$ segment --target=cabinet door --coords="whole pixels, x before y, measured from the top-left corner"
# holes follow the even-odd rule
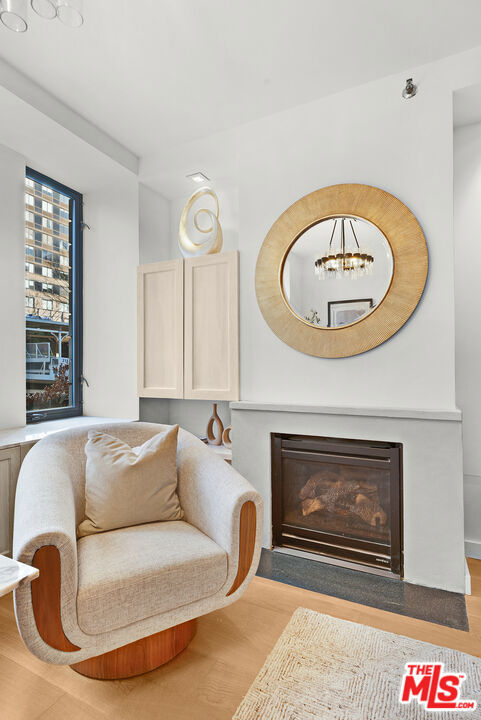
[[[20,448],[17,446],[0,450],[0,554],[10,555],[12,551],[13,521],[15,493],[18,474],[20,466]]]
[[[138,395],[142,397],[183,398],[183,261],[180,259],[138,266]]]
[[[238,251],[207,255],[185,259],[185,284],[184,335],[185,361],[184,397],[192,399],[225,400],[239,400],[239,351],[238,290]]]

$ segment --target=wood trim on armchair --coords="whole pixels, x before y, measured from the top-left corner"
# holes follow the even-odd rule
[[[55,545],[45,545],[38,549],[35,553],[31,564],[40,570],[40,576],[31,583],[31,591],[33,612],[38,631],[44,642],[54,649],[66,652],[77,651],[81,649],[70,642],[63,632],[60,607],[61,567],[60,553]]]
[[[254,501],[248,501],[243,504],[240,514],[239,548],[238,571],[232,586],[226,596],[228,596],[234,593],[240,586],[246,578],[251,566],[255,547],[256,529],[256,507]]]

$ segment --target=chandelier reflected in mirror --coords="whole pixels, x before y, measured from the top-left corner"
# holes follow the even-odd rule
[[[368,250],[361,248],[354,227],[358,219],[347,217],[332,218],[333,226],[328,249],[325,254],[315,260],[315,273],[320,279],[349,277],[354,279],[371,273],[374,257]],[[336,252],[336,242],[340,243]],[[336,232],[339,227],[339,233]]]

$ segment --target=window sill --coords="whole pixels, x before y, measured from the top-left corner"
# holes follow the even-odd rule
[[[21,427],[0,430],[0,448],[2,448],[33,443],[48,435],[63,430],[105,423],[132,422],[133,418],[115,418],[83,416],[59,419],[46,421]]]

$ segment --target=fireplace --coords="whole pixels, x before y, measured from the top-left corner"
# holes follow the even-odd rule
[[[299,435],[272,433],[272,514],[274,547],[313,553],[341,564],[353,563],[365,570],[372,569],[397,576],[402,576],[402,445],[398,443],[353,440]]]

